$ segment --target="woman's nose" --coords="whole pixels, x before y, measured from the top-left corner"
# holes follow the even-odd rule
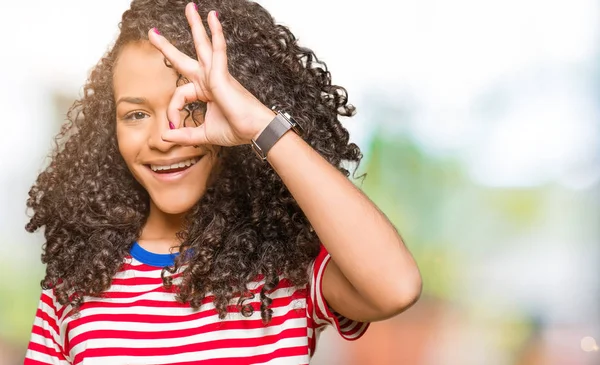
[[[162,138],[162,133],[170,128],[170,123],[166,116],[160,118],[156,118],[149,134],[148,143],[151,149],[156,149],[165,152],[172,148],[176,143],[164,141]]]

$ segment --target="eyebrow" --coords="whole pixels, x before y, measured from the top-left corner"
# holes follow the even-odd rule
[[[142,97],[122,97],[116,102],[115,106],[118,106],[119,103],[124,102],[130,103],[133,104],[145,104],[147,103],[147,99]]]

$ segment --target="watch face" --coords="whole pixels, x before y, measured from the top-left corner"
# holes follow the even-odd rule
[[[288,120],[289,120],[293,130],[299,135],[302,136],[304,132],[304,130],[300,124],[294,119],[291,117],[289,117]]]
[[[279,110],[277,106],[273,106],[271,109],[282,116],[288,121],[295,133],[296,133],[301,136],[303,135],[304,131],[304,130],[298,122],[288,113],[284,111],[280,110]]]

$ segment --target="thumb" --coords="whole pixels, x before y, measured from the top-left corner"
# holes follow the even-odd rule
[[[165,141],[175,143],[181,145],[187,146],[191,146],[203,144],[209,144],[206,134],[205,124],[201,124],[200,126],[196,127],[187,127],[164,131],[160,137]]]

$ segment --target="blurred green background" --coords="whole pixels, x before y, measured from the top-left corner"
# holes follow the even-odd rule
[[[416,258],[425,281],[422,299],[401,316],[372,325],[367,335],[355,342],[343,342],[332,329],[323,333],[312,364],[505,365],[600,365],[600,226],[600,70],[599,33],[600,4],[596,1],[470,1],[370,2],[368,11],[363,4],[339,1],[290,3],[259,1],[330,66],[334,83],[345,86],[359,114],[345,121],[353,140],[360,145],[366,156],[356,175],[367,173],[365,181],[356,181],[397,227]],[[0,365],[22,363],[38,299],[44,269],[39,259],[44,236],[24,233],[26,193],[42,166],[69,105],[78,96],[87,73],[115,38],[121,13],[129,6],[126,0],[102,4],[65,0],[37,1],[0,5],[0,20],[12,31],[4,34],[6,55],[1,61],[0,107],[4,114],[0,148],[0,277]]]

